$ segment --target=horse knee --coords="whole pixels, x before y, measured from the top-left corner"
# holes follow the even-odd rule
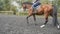
[[[25,18],[28,19],[28,17]]]
[[[27,19],[32,15],[30,15],[25,18]]]
[[[48,22],[48,20],[44,21],[47,22]]]

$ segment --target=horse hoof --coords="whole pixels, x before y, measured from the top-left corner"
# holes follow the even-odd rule
[[[40,28],[46,27],[45,26],[45,25],[41,25]]]
[[[28,22],[27,24],[29,24]]]
[[[60,26],[58,25],[57,24],[57,29],[60,30]]]
[[[29,24],[29,22],[26,23]]]
[[[35,26],[37,25],[36,23]]]

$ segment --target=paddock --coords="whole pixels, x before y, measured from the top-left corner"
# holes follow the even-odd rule
[[[42,16],[36,16],[37,20],[36,25],[37,23],[36,27],[34,23],[33,17],[30,17],[29,20],[30,21],[28,25],[26,22],[26,16],[21,16],[11,15],[13,16],[9,15],[4,15],[0,14],[0,34],[60,34],[60,30],[56,30],[58,29],[52,25],[52,19],[53,18],[49,17],[49,21],[45,27],[44,28],[40,28],[40,24],[41,26],[44,22],[44,17]],[[60,17],[58,17],[58,21],[60,24]]]

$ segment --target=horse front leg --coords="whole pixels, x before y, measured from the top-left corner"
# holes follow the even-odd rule
[[[45,14],[45,23],[39,27],[43,28],[47,23],[48,21],[48,15],[50,14],[46,13]]]
[[[33,18],[34,18],[35,25],[37,25],[36,22],[36,18],[35,14],[33,14]]]
[[[31,15],[32,17],[32,9],[29,9],[28,12],[28,16],[26,17],[27,23],[28,24],[29,24],[29,20],[28,19]]]
[[[26,17],[27,23],[28,24],[29,23],[28,20],[29,16]]]
[[[26,17],[27,23],[28,25],[29,23],[29,22],[28,18],[33,15],[30,15]]]

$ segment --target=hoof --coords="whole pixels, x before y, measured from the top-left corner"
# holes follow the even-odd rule
[[[45,26],[45,25],[41,25],[40,28],[46,27]]]
[[[35,26],[37,25],[39,24],[35,24]]]
[[[29,22],[26,23],[29,24]]]
[[[57,24],[57,29],[60,30],[60,26],[58,25]]]

